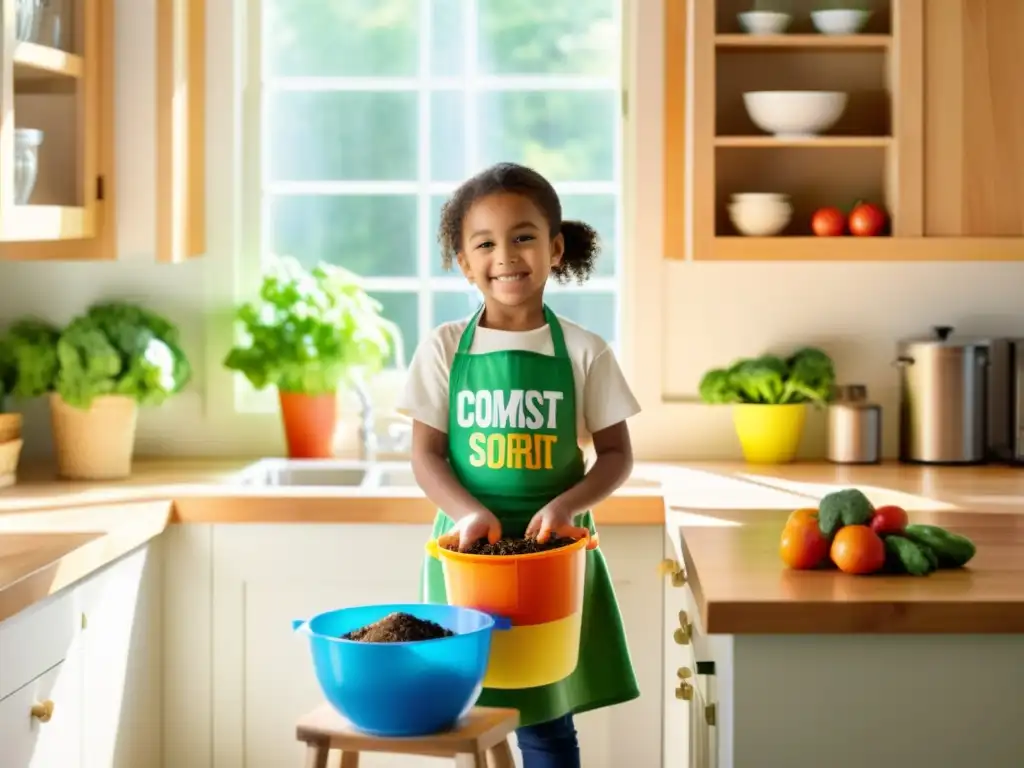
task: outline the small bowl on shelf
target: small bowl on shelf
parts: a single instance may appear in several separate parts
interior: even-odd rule
[[[818,135],[832,127],[839,119],[846,107],[848,98],[846,93],[831,91],[752,91],[743,94],[744,105],[751,120],[757,127],[779,138],[806,138]]]
[[[866,25],[872,14],[871,10],[849,9],[829,9],[813,11],[811,13],[812,24],[820,33],[828,35],[847,35],[859,33]]]
[[[750,11],[736,14],[741,27],[746,33],[754,35],[770,35],[783,33],[789,25],[792,18],[790,14],[770,11]]]
[[[788,195],[777,193],[741,193],[732,195],[732,201],[728,206],[729,218],[739,233],[746,236],[764,237],[777,235],[784,230],[791,220],[793,211]]]

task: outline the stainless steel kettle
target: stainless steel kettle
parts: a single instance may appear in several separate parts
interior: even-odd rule
[[[900,371],[899,435],[899,459],[905,462],[945,464],[980,463],[989,460],[988,422],[990,339],[957,339],[952,336],[953,328],[949,326],[936,326],[931,337],[905,340],[898,342],[896,363]]]

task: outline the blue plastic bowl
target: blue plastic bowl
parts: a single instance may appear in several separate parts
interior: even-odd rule
[[[431,604],[389,604],[347,608],[320,614],[307,621],[293,621],[293,628],[308,635],[317,679],[326,698],[335,709],[358,729],[371,735],[393,737],[429,735],[449,729],[478,700],[488,663],[494,619],[486,613],[462,607]],[[456,633],[453,637],[406,643],[365,643],[339,639],[342,635],[378,620],[393,612],[404,612],[421,619],[433,621]]]

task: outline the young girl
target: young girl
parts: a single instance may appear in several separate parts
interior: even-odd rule
[[[483,538],[534,536],[543,541],[556,534],[577,538],[587,530],[596,533],[590,509],[617,489],[631,474],[632,453],[626,420],[640,410],[609,346],[600,337],[552,313],[542,300],[548,278],[585,280],[591,274],[599,248],[595,231],[583,222],[563,221],[560,200],[549,182],[533,169],[503,162],[479,173],[459,187],[443,208],[439,236],[445,268],[456,262],[464,275],[483,294],[484,304],[470,319],[443,324],[417,348],[399,409],[414,420],[412,461],[418,485],[439,508],[432,533],[442,541],[458,541],[462,550]],[[635,699],[639,693],[608,568],[599,547],[588,552],[579,662],[574,674],[556,684],[520,690],[484,689],[479,705],[518,708],[522,723],[516,734],[526,768],[579,768],[580,759],[573,714]],[[515,437],[531,450],[517,462],[488,459],[480,433]],[[424,600],[446,603],[441,563],[428,556],[424,572]],[[587,471],[580,445],[592,442],[596,462]],[[522,420],[511,406],[523,397]]]

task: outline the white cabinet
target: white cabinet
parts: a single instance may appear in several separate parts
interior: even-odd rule
[[[292,631],[292,620],[349,605],[389,602],[418,602],[425,543],[431,530],[425,525],[297,524],[176,526],[168,534],[165,633],[164,768],[256,768],[301,765],[303,753],[293,734],[296,719],[322,702],[305,639]],[[603,527],[601,545],[611,568],[642,693],[640,700],[588,713],[577,718],[583,762],[589,768],[655,768],[661,764],[661,641],[662,591],[657,569],[665,532],[656,526]],[[368,754],[361,763],[364,768],[449,766],[450,761]]]
[[[154,768],[160,765],[159,703],[160,660],[159,603],[159,567],[153,563],[154,543],[138,549],[82,581],[37,604],[0,625],[0,691],[0,755],[2,768]]]

